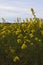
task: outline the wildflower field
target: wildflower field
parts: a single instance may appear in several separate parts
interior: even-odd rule
[[[26,21],[22,21],[24,22],[22,23],[17,22],[19,23],[12,23],[14,24],[8,23],[4,23],[6,21],[2,18],[3,19],[3,23],[1,23],[0,24],[0,65],[43,65],[43,19],[37,18],[33,9],[31,8],[32,13],[34,17],[35,18],[29,18],[31,19],[26,18]]]
[[[22,23],[15,23],[11,24],[7,23],[9,24],[4,23],[0,23],[0,65],[43,65],[43,21],[38,19],[39,18],[32,20],[28,21],[30,20],[26,20],[26,22]]]

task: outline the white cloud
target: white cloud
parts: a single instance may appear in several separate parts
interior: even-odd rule
[[[24,14],[29,14],[29,10],[25,8],[18,7],[14,6],[13,7],[9,6],[0,5],[0,16],[5,17],[12,17],[16,16],[14,17],[22,16]]]
[[[19,7],[15,6],[10,7],[12,6],[4,6],[0,5],[0,10],[4,10],[7,11],[5,10],[17,11],[23,11],[23,12],[27,9]]]

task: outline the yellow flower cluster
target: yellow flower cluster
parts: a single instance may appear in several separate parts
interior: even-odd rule
[[[23,55],[25,55],[26,52],[25,52],[25,50],[29,49],[30,50],[30,49],[33,49],[35,47],[35,43],[39,44],[39,45],[43,43],[43,23],[39,21],[39,22],[36,22],[37,20],[34,23],[33,21],[30,21],[26,23],[15,23],[15,24],[0,24],[0,48],[3,48],[1,50],[4,53],[5,52],[5,53],[9,53],[7,55],[12,58],[13,57],[13,62],[17,62],[17,61],[20,61],[20,59]],[[21,56],[19,57],[19,55]],[[22,51],[24,51],[22,52]],[[22,55],[22,54],[24,54]],[[30,48],[30,49],[29,48]],[[24,53],[23,53],[24,52]],[[18,55],[17,54],[18,54]],[[20,55],[21,54],[21,55]],[[17,56],[16,56],[17,55]],[[16,65],[16,64],[15,65]]]
[[[29,34],[30,38],[33,38],[35,36],[31,33]]]
[[[21,43],[21,39],[17,39],[17,42],[20,43]]]
[[[17,56],[16,55],[13,59],[13,62],[16,62],[20,60],[21,59]]]
[[[27,48],[27,46],[24,42],[21,47],[21,49],[23,49]]]

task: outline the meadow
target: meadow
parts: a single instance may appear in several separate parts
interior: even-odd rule
[[[21,23],[16,23],[10,24],[12,23],[8,24],[10,23],[0,23],[0,65],[43,65],[43,20],[42,20],[38,18],[33,18],[32,20],[32,17],[29,21],[28,19],[28,17],[25,22]]]

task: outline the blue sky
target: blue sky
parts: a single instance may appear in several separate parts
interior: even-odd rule
[[[27,18],[28,16],[28,18],[32,17],[32,15],[30,11],[31,7],[32,8],[35,10],[37,17],[43,18],[43,0],[0,0],[0,22],[2,17],[6,19],[6,20],[11,22],[12,20],[12,22],[18,17],[22,18],[23,19]]]

